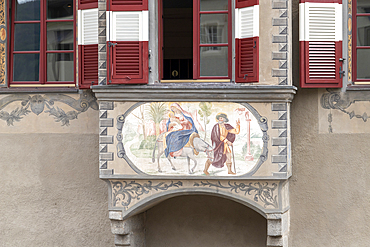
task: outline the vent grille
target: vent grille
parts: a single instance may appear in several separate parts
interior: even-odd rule
[[[309,42],[309,79],[335,79],[336,75],[336,61],[335,42]]]

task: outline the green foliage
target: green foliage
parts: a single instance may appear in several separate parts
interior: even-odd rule
[[[153,121],[158,124],[159,123],[163,120],[165,115],[167,112],[167,108],[165,103],[154,102],[152,103],[146,107],[146,111],[145,112],[148,119]]]
[[[155,144],[156,140],[156,136],[152,135],[153,136],[148,136],[147,139],[141,141],[139,148],[140,149],[150,149],[150,150],[154,149]]]
[[[211,121],[207,118],[212,114],[211,107],[212,109],[212,103],[208,102],[203,102],[199,103],[200,110],[198,112],[198,113],[201,118],[201,120],[203,120],[205,124],[207,124]]]

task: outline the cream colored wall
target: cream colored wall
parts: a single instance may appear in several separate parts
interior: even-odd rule
[[[290,246],[368,246],[370,225],[368,220],[370,216],[369,203],[369,175],[370,171],[368,150],[370,150],[369,134],[319,134],[318,107],[318,90],[306,89],[299,89],[297,95],[292,104],[292,142],[293,164],[293,175],[290,181],[290,203],[291,209]]]
[[[254,211],[242,205],[232,201],[217,197],[209,196],[182,196],[167,200],[148,210],[146,214],[146,245],[149,247],[190,247],[223,247],[228,246],[239,247],[246,246],[261,247],[266,246],[267,223],[263,217]]]
[[[63,126],[47,113],[43,112],[38,115],[31,112],[13,125],[8,126],[4,120],[0,119],[0,145],[1,149],[0,168],[0,243],[0,247],[17,246],[44,247],[57,246],[113,246],[113,236],[110,231],[110,223],[108,218],[107,193],[107,186],[105,182],[99,179],[98,164],[98,111],[90,109],[85,112],[80,113],[77,119],[71,120],[69,126]],[[5,107],[0,112],[11,112],[21,105],[16,102]],[[70,110],[70,106],[60,105],[66,112]],[[0,95],[0,101],[5,96]],[[73,98],[77,95],[69,95]]]
[[[273,34],[278,34],[278,26],[272,26],[272,16],[277,17],[278,9],[273,10],[271,7],[272,1],[261,0],[263,1],[259,1],[260,14],[259,43],[259,82],[255,85],[278,85],[278,77],[272,77],[272,69],[275,69],[279,67],[279,60],[272,60],[272,51],[278,51],[278,44],[272,42],[272,38]],[[266,16],[271,16],[271,18],[266,18]]]

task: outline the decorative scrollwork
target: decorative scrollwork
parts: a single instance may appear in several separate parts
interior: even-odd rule
[[[181,181],[175,182],[171,181],[171,183],[167,184],[164,182],[160,182],[154,186],[152,181],[148,181],[147,183],[141,184],[137,182],[133,181],[128,182],[124,181],[119,181],[115,182],[112,182],[113,200],[113,206],[119,205],[125,207],[129,206],[133,199],[140,200],[142,195],[147,194],[152,190],[159,191],[163,191],[167,190],[172,187],[180,188],[183,185]]]
[[[202,181],[199,183],[195,182],[194,185],[196,187],[214,187],[229,190],[235,193],[244,192],[244,195],[251,195],[254,193],[253,199],[256,203],[260,201],[264,203],[264,207],[271,206],[278,209],[277,195],[274,196],[274,192],[277,187],[277,183],[272,183],[270,187],[268,182],[263,183],[259,182],[241,183],[234,182],[228,181],[227,185],[223,185],[220,181],[213,183],[208,181],[204,182]]]
[[[98,110],[96,99],[90,91],[80,95],[80,99],[77,100],[67,95],[61,94],[47,95],[26,95],[28,94],[11,95],[0,99],[0,119],[6,121],[8,126],[12,125],[16,122],[18,122],[26,115],[31,112],[37,115],[43,113],[49,113],[50,116],[53,116],[56,122],[60,122],[62,126],[68,126],[71,120],[77,119],[78,115],[90,108]],[[20,101],[21,108],[17,108],[10,112],[3,110],[6,106]],[[56,102],[62,103],[71,107],[73,110],[67,112],[53,104]]]

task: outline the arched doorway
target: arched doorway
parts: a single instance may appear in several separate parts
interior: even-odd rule
[[[235,247],[242,246],[254,246],[252,247],[266,246],[267,232],[267,219],[255,211],[239,203],[221,197],[201,195],[187,195],[185,196],[178,196],[162,202],[146,211],[145,230],[146,246],[155,247],[186,247],[190,246],[195,247],[199,246],[206,247],[231,246]]]

